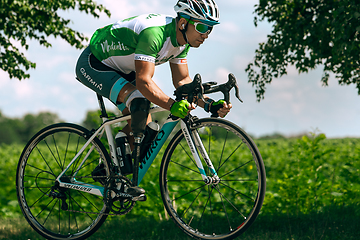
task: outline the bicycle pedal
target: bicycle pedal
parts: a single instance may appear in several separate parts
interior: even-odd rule
[[[138,201],[142,201],[142,202],[147,200],[147,198],[145,194],[142,194],[138,196],[132,198],[132,201],[135,201],[133,202]]]

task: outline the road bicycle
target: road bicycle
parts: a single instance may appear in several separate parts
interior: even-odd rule
[[[162,200],[168,214],[182,231],[195,239],[232,239],[245,232],[255,220],[259,213],[264,199],[266,184],[265,168],[259,151],[253,141],[245,131],[232,122],[214,117],[200,119],[190,114],[182,120],[169,114],[140,164],[137,183],[140,184],[151,164],[168,138],[166,149],[162,157],[159,178],[159,183]],[[24,216],[33,229],[47,239],[85,239],[97,231],[109,215],[124,215],[132,210],[136,201],[144,201],[145,199],[134,198],[126,194],[126,188],[133,185],[130,175],[122,175],[117,155],[111,125],[130,119],[130,115],[108,118],[102,97],[98,95],[100,109],[103,122],[99,128],[91,131],[73,123],[59,123],[46,127],[33,136],[22,152],[17,168],[16,185],[18,200]],[[234,74],[229,74],[229,82],[219,85],[213,82],[203,84],[198,73],[192,83],[181,86],[175,92],[177,100],[186,98],[190,101],[202,98],[204,93],[223,92],[225,101],[229,102],[229,92],[234,87],[237,98],[241,101]],[[167,110],[157,107],[151,107],[150,114]],[[180,121],[181,129],[173,135],[170,134]],[[93,172],[101,165],[101,175]],[[108,143],[103,144],[101,138]]]

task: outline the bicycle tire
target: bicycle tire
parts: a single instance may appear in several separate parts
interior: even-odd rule
[[[57,177],[69,163],[91,135],[88,130],[78,125],[67,123],[59,123],[47,127],[39,131],[27,144],[22,153],[18,164],[16,182],[17,195],[20,207],[26,219],[33,229],[47,239],[85,239],[94,233],[103,223],[107,217],[109,210],[103,202],[103,197],[90,194],[73,189],[57,187],[54,191],[59,196],[66,196],[65,200],[54,196],[51,189],[55,186],[55,180]],[[91,171],[98,165],[100,160],[103,163],[106,175],[109,175],[110,158],[105,148],[99,139],[95,138],[83,153],[78,158],[65,174],[69,173],[72,174],[77,168],[91,146],[95,147],[76,175],[76,180],[95,185],[102,186],[91,177]],[[67,205],[67,208],[61,209]]]
[[[163,156],[160,172],[160,189],[163,202],[167,212],[183,232],[196,239],[233,239],[246,231],[255,220],[261,209],[265,194],[266,186],[266,176],[265,169],[261,155],[252,139],[240,127],[224,119],[212,118],[206,118],[195,121],[191,131],[197,131],[221,181],[217,184],[206,185],[202,178],[181,130],[177,132],[168,145]],[[202,159],[207,176],[212,176],[206,165]]]

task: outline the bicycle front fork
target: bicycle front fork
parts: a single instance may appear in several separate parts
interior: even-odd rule
[[[220,180],[214,167],[200,138],[198,131],[194,130],[195,131],[191,131],[190,126],[192,121],[191,117],[187,117],[186,119],[182,120],[181,121],[181,128],[190,149],[195,160],[197,166],[202,177],[202,178],[207,185],[212,184],[217,184],[221,181]],[[210,172],[211,176],[207,176],[200,158],[200,156],[198,152],[200,152],[200,153],[208,167]]]

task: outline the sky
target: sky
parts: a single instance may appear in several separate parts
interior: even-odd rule
[[[213,81],[220,83],[226,82],[228,74],[232,73],[236,76],[240,91],[240,95],[244,103],[240,103],[235,97],[234,89],[230,95],[233,108],[226,118],[240,126],[247,132],[256,137],[277,133],[287,136],[293,136],[310,132],[325,133],[328,138],[353,137],[360,137],[360,99],[354,85],[340,86],[334,76],[330,78],[328,87],[321,87],[322,65],[306,74],[299,74],[294,67],[289,67],[287,75],[273,81],[267,87],[264,100],[257,103],[255,89],[248,81],[245,69],[255,56],[255,51],[260,43],[266,41],[267,35],[271,33],[271,25],[266,22],[259,23],[258,28],[254,26],[254,6],[259,1],[251,0],[244,1],[234,0],[221,1],[217,1],[220,11],[220,25],[216,26],[210,36],[200,48],[190,50],[188,57],[190,76],[200,73],[204,82]],[[87,111],[98,109],[96,94],[75,80],[75,66],[77,59],[81,52],[62,40],[49,37],[52,48],[45,48],[35,41],[30,41],[29,51],[24,51],[27,58],[37,64],[36,68],[29,71],[31,77],[21,81],[9,78],[7,73],[0,69],[0,110],[3,115],[13,118],[19,118],[28,113],[36,114],[42,111],[57,113],[61,119],[80,124],[84,119]],[[70,27],[82,32],[89,38],[96,29],[112,23],[119,20],[145,13],[160,13],[175,16],[173,7],[177,1],[147,0],[103,0],[97,2],[102,4],[111,11],[112,15],[110,19],[103,13],[98,20],[91,16],[74,11],[61,12],[62,16],[72,20]],[[172,96],[174,89],[171,83],[170,66],[166,63],[156,68],[153,80],[167,95]],[[200,108],[195,110],[193,114],[203,117],[209,116]],[[109,110],[116,109],[110,102],[105,101]],[[212,94],[212,98],[217,99],[221,98],[221,94]]]

